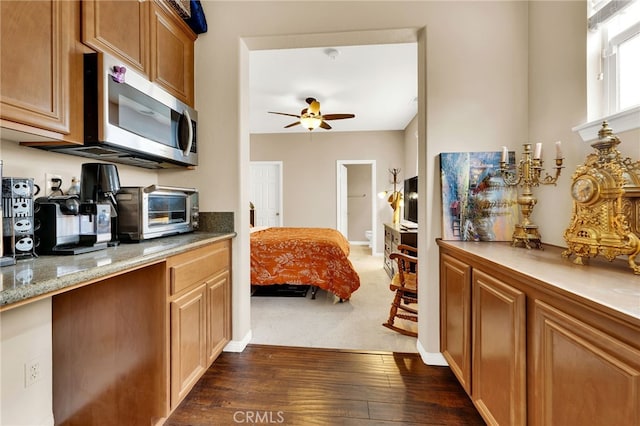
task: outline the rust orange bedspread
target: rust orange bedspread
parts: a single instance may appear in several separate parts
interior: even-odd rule
[[[343,299],[349,299],[352,293],[360,287],[360,279],[348,257],[350,250],[348,241],[340,232],[329,228],[309,228],[273,227],[251,233],[251,284],[256,285],[289,284],[303,284],[314,285],[333,293]]]

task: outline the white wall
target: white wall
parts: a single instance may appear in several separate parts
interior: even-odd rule
[[[410,122],[405,129],[404,134],[404,157],[403,174],[405,179],[410,177],[417,176],[418,172],[418,120],[416,115]]]
[[[34,182],[41,187],[41,192],[38,196],[45,196],[45,173],[53,173],[61,175],[64,183],[62,187],[65,192],[70,186],[72,177],[80,177],[82,163],[95,162],[95,160],[65,154],[53,153],[29,147],[20,146],[17,142],[2,140],[0,144],[0,155],[3,162],[3,176],[34,178]],[[122,186],[145,186],[157,183],[157,171],[117,164],[117,168]]]
[[[527,139],[512,142],[509,146],[520,155],[523,142],[542,142],[544,166],[549,174],[554,173],[555,141],[561,140],[565,157],[564,167],[556,186],[548,185],[534,188],[533,193],[539,200],[532,214],[532,221],[538,225],[543,241],[558,246],[566,246],[563,236],[571,218],[572,200],[570,193],[571,176],[577,165],[583,163],[586,155],[591,149],[577,134],[572,132],[572,127],[584,123],[587,118],[586,79],[586,5],[582,2],[532,2],[529,6],[529,104],[529,127]]]
[[[315,132],[311,133],[277,134],[251,134],[251,161],[283,161],[283,203],[285,226],[336,227],[336,161],[341,160],[376,160],[376,183],[377,191],[383,191],[391,188],[389,168],[403,167],[403,131],[367,132]],[[383,253],[383,224],[392,221],[392,210],[386,200],[376,198],[377,208],[377,232],[376,253]],[[363,234],[358,240],[364,240]],[[372,205],[369,198],[368,206]]]
[[[2,379],[0,385],[0,424],[16,426],[53,425],[52,364],[52,334],[51,297],[25,306],[0,313],[0,371]],[[40,366],[41,379],[26,387],[25,382],[25,363],[36,361]],[[2,283],[6,287],[14,283]]]

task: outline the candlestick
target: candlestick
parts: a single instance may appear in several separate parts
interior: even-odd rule
[[[534,157],[534,159],[539,159],[541,158],[542,144],[540,143],[536,143]]]
[[[557,141],[555,142],[556,152],[556,159],[562,159],[563,157],[561,147],[561,141]]]
[[[536,143],[535,151],[532,159],[531,143],[523,144],[524,150],[522,158],[519,163],[512,166],[508,165],[505,161],[500,161],[500,170],[506,185],[511,186],[520,186],[522,191],[517,200],[522,216],[521,222],[515,226],[512,241],[513,246],[522,243],[526,248],[531,249],[532,244],[537,248],[542,249],[541,237],[537,226],[530,220],[530,216],[537,201],[532,192],[532,187],[536,187],[542,184],[556,184],[561,172],[563,160],[562,158],[556,158],[556,171],[555,176],[551,176],[546,173],[544,177],[541,176],[543,162],[541,158],[541,143]]]

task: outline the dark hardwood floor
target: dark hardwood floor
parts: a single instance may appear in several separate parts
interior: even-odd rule
[[[223,352],[165,424],[174,426],[197,425],[273,424],[296,425],[485,425],[482,419],[448,367],[425,366],[418,354],[346,351],[259,345],[250,345],[241,353]]]

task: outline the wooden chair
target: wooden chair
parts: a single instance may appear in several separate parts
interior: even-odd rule
[[[402,319],[418,323],[418,314],[417,307],[412,307],[407,305],[413,304],[417,304],[418,300],[417,275],[417,249],[401,243],[398,247],[399,252],[395,252],[390,255],[390,259],[397,261],[398,270],[392,279],[390,286],[390,290],[395,292],[391,306],[388,320],[382,325],[401,334],[410,336],[417,337],[417,333],[400,327],[394,324],[396,319]]]

